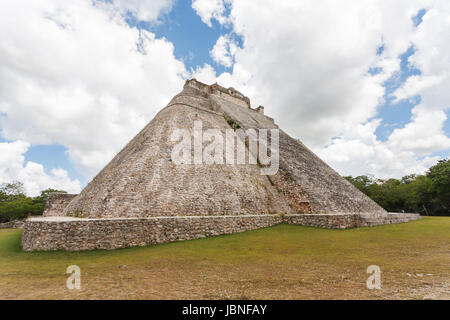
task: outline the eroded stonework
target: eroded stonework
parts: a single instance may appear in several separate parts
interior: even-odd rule
[[[77,195],[78,194],[69,194],[61,192],[52,192],[54,193],[50,193],[44,209],[43,216],[60,216],[64,210],[68,205]]]

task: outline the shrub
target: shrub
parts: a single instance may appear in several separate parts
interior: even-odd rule
[[[42,203],[31,198],[26,198],[24,199],[16,200],[0,203],[0,222],[7,222],[12,220],[23,219],[31,215],[38,215],[42,214],[44,207]]]

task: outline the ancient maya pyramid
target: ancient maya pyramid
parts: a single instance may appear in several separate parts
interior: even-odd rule
[[[81,250],[97,248],[112,249],[122,247],[144,245],[238,232],[270,226],[279,223],[287,223],[332,228],[346,228],[408,221],[420,217],[414,214],[389,214],[339,175],[298,140],[279,130],[279,169],[275,175],[261,175],[261,161],[254,164],[175,164],[171,156],[175,143],[170,136],[174,130],[182,128],[192,132],[194,121],[201,121],[204,130],[209,128],[218,129],[225,135],[226,130],[279,129],[272,118],[265,116],[263,107],[251,108],[249,99],[232,88],[224,88],[216,84],[207,85],[193,79],[186,82],[182,91],[140,132],[114,158],[78,195],[51,194],[43,217],[30,219],[25,224],[22,244],[23,250]],[[246,152],[250,145],[245,144]]]

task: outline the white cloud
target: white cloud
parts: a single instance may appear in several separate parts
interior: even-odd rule
[[[214,19],[218,21],[219,23],[224,24],[228,23],[229,21],[225,14],[226,9],[225,4],[231,2],[228,0],[192,0],[192,7],[201,18],[204,23],[211,27],[212,25],[211,21]]]
[[[375,133],[376,128],[379,124],[379,120],[374,120],[370,122],[346,129],[342,136],[334,140],[332,144],[323,148],[316,148],[317,154],[328,162],[343,175],[373,175],[379,178],[399,178],[412,173],[423,174],[430,166],[435,164],[439,158],[429,156],[417,158],[417,154],[405,148],[395,148],[389,143],[384,143],[377,140]]]
[[[214,69],[211,65],[207,64],[203,65],[205,66],[195,68],[194,70],[191,70],[191,76],[197,80],[207,84],[211,84],[215,82],[216,82],[217,78],[216,77],[216,73]]]
[[[129,13],[136,17],[138,20],[145,21],[153,21],[157,20],[161,13],[167,13],[171,8],[173,4],[174,0],[113,0],[114,6],[120,10],[123,14]]]
[[[236,42],[232,39],[230,35],[221,35],[218,39],[212,50],[211,49],[210,54],[214,61],[226,67],[231,67],[233,64],[234,56],[238,50],[238,46]]]
[[[265,104],[265,111],[277,121],[288,133],[301,139],[319,153],[334,167],[345,174],[364,172],[384,176],[390,174],[396,177],[413,172],[423,172],[425,167],[439,159],[429,154],[448,149],[448,139],[441,129],[446,118],[444,111],[449,100],[450,48],[448,43],[449,33],[449,1],[435,0],[374,1],[370,0],[337,2],[332,0],[319,2],[312,0],[279,2],[255,0],[233,0],[230,13],[224,20],[232,24],[233,32],[243,38],[243,46],[234,53],[232,71],[216,76],[218,83],[225,82],[224,86],[232,86],[251,97],[253,105]],[[412,97],[417,94],[421,94],[422,106],[414,108],[410,124],[403,128],[395,130],[388,141],[382,142],[376,139],[375,131],[380,121],[369,121],[377,115],[377,109],[384,101],[385,81],[396,75],[400,69],[400,57],[412,44],[417,51],[410,59],[411,64],[422,71],[422,76],[410,79],[394,94],[398,100]],[[429,10],[417,29],[412,18],[423,8]],[[217,50],[217,60],[230,64],[226,50]],[[221,49],[225,48],[220,37],[215,45]],[[204,22],[208,15],[197,12]],[[363,139],[362,133],[372,138],[369,142]],[[376,75],[368,72],[375,68],[380,71]],[[381,45],[384,50],[377,54]],[[357,128],[365,128],[362,132]]]
[[[445,78],[443,76],[437,77],[439,76],[419,76],[415,75],[409,77],[401,87],[396,90],[393,94],[395,97],[395,103],[405,99],[411,98],[421,93],[428,88],[433,87],[440,84]]]
[[[45,173],[43,165],[33,162],[29,162],[25,163],[24,153],[26,153],[30,145],[29,143],[22,141],[17,141],[10,143],[0,143],[0,182],[6,182],[19,181],[23,182],[26,193],[31,196],[36,196],[43,190],[50,188],[66,191],[70,193],[76,193],[80,192],[80,182],[77,180],[72,180],[68,177],[68,173],[64,170],[60,168],[51,170],[50,173]]]
[[[415,107],[412,111],[413,116],[411,121],[403,128],[394,130],[390,136],[388,142],[389,146],[394,150],[407,151],[411,151],[420,156],[432,154],[435,150],[443,150],[450,149],[450,139],[445,134],[442,129],[443,125],[447,118],[444,111],[440,110],[431,110],[422,104]]]
[[[120,13],[114,7],[85,0],[29,0],[0,1],[0,85],[0,113],[6,114],[0,118],[1,135],[8,140],[24,140],[34,145],[58,143],[68,148],[69,157],[87,178],[92,177],[167,103],[172,96],[181,90],[186,74],[185,65],[174,57],[173,45],[165,39],[159,39],[152,33],[131,28],[125,23]]]

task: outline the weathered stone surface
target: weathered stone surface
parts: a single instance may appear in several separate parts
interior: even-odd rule
[[[143,246],[168,242],[195,239],[218,235],[235,233],[267,227],[282,223],[328,228],[340,229],[391,223],[399,223],[417,219],[421,216],[414,214],[381,214],[375,219],[371,217],[372,220],[361,219],[359,214],[299,214],[295,215],[257,215],[223,216],[156,217],[142,218],[115,218],[87,219],[67,217],[53,217],[31,218],[26,222],[22,239],[22,247],[24,251],[43,250],[65,250],[72,251],[96,249],[112,249],[137,246]]]
[[[205,216],[136,218],[84,219],[65,217],[33,218],[26,222],[22,240],[22,247],[24,251],[39,250],[57,250],[61,249],[71,251],[95,249],[113,249],[127,247],[148,245],[168,242],[202,238],[211,236],[241,232],[275,225],[281,221],[280,216],[270,215],[247,215],[243,216]]]
[[[400,223],[416,220],[421,218],[420,214],[402,213],[356,213],[336,213],[334,214],[301,214],[285,215],[283,218],[283,223],[325,228],[334,229],[342,229],[362,227],[369,227],[378,225]]]
[[[13,228],[11,229],[19,228],[23,228],[24,224],[25,224],[25,220],[13,220],[8,222],[0,223],[0,229],[6,229]]]
[[[370,213],[363,213],[359,214],[358,223],[358,227],[369,227],[373,226],[386,224],[401,223],[408,222],[414,220],[420,219],[422,217],[418,214],[406,213],[392,213],[377,213],[376,214]]]
[[[69,194],[61,192],[52,192],[54,193],[50,193],[44,209],[43,216],[60,216],[69,203],[78,195],[76,194]]]
[[[324,228],[333,229],[342,229],[358,227],[358,220],[359,214],[348,214],[300,214],[288,215],[284,216],[283,221],[284,223]]]

